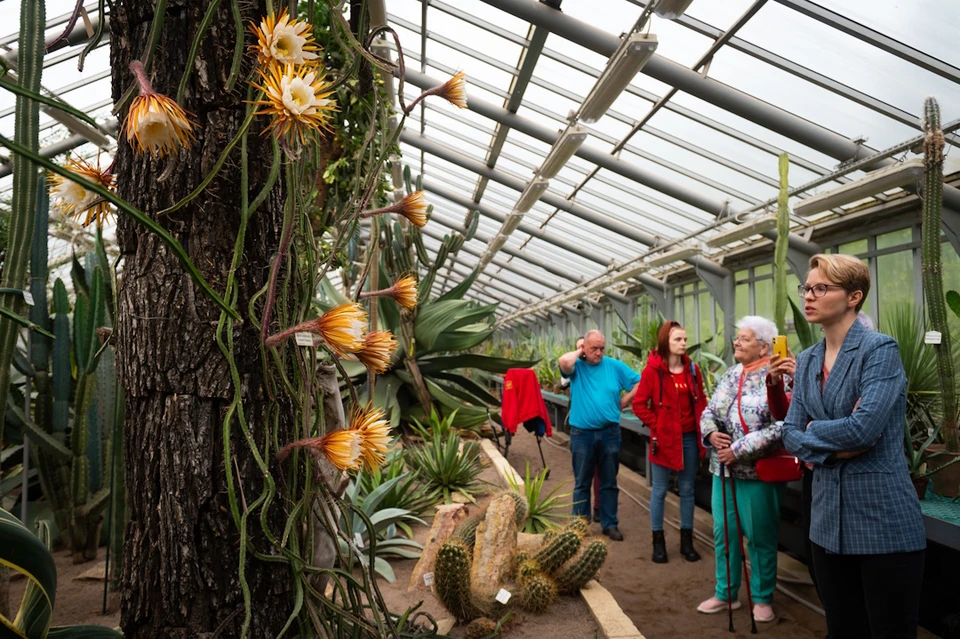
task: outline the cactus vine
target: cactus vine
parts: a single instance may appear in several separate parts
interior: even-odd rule
[[[775,243],[774,264],[774,321],[780,335],[786,335],[786,317],[788,305],[788,299],[786,265],[790,227],[788,199],[789,193],[788,171],[789,167],[789,159],[787,153],[782,153],[779,157],[778,165],[779,175],[779,185],[777,219],[777,238]]]
[[[953,453],[960,453],[960,438],[958,434],[958,422],[954,363],[952,357],[951,338],[947,321],[947,308],[943,285],[943,265],[941,257],[941,232],[943,189],[944,136],[941,129],[940,108],[935,98],[929,96],[924,103],[923,130],[925,134],[923,145],[924,159],[924,180],[922,222],[922,270],[925,299],[931,330],[941,333],[941,342],[936,348],[938,376],[940,380],[943,414],[942,432],[946,449]]]

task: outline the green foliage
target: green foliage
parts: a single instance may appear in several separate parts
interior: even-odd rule
[[[555,573],[563,564],[577,553],[581,544],[581,537],[575,530],[564,530],[549,539],[544,539],[534,558],[546,573]]]
[[[417,523],[426,523],[407,509],[386,506],[382,503],[387,495],[405,478],[401,475],[383,483],[368,494],[361,494],[357,483],[351,480],[343,500],[352,507],[341,512],[339,529],[355,536],[359,534],[363,542],[363,547],[371,546],[371,537],[376,541],[374,551],[374,568],[376,572],[392,583],[395,579],[394,573],[387,560],[388,557],[419,558],[423,547],[416,541],[398,536],[396,528],[402,524]],[[350,552],[345,539],[338,538],[342,556],[353,556]],[[357,511],[362,512],[371,525],[371,529]]]
[[[926,439],[914,438],[912,425],[910,420],[906,418],[904,426],[904,449],[911,478],[923,478],[935,474],[953,464],[960,462],[960,457],[955,457],[943,451],[927,454],[928,447],[935,442],[939,434],[942,422],[932,429],[923,429],[930,432]],[[950,461],[928,472],[928,464],[930,460],[939,457],[951,457]]]
[[[879,326],[879,330],[897,340],[899,353],[907,380],[908,418],[912,424],[922,420],[922,411],[929,411],[939,415],[939,384],[936,365],[936,355],[933,349],[924,343],[925,326],[923,311],[907,304],[898,304],[886,309]]]
[[[787,279],[787,257],[789,244],[790,222],[790,214],[788,202],[789,194],[789,183],[788,179],[789,159],[787,153],[782,153],[779,157],[778,163],[779,177],[779,185],[777,219],[777,238],[775,243],[774,264],[774,321],[780,335],[786,335],[786,310],[788,302]]]
[[[465,630],[465,639],[485,639],[489,637],[495,637],[499,629],[499,625],[491,619],[484,617],[479,617],[468,624]]]
[[[460,436],[455,430],[450,430],[445,437],[433,432],[423,446],[409,451],[408,462],[417,474],[420,481],[430,490],[440,490],[445,503],[452,503],[452,493],[458,492],[475,504],[474,494],[480,490],[481,484],[478,477],[483,468],[479,441],[462,441]]]
[[[0,562],[26,577],[27,583],[18,611],[13,620],[0,616],[0,635],[22,637],[29,639],[43,639],[47,637],[58,637],[64,639],[109,639],[123,637],[120,632],[97,626],[78,626],[51,628],[56,598],[57,578],[54,560],[48,548],[49,536],[45,528],[41,528],[42,539],[22,525],[18,519],[5,510],[0,509]]]
[[[818,341],[814,328],[806,319],[804,312],[795,301],[793,297],[788,297],[792,312],[794,324],[794,328],[797,334],[802,350],[805,350],[815,345]]]
[[[461,540],[452,539],[442,544],[437,554],[434,570],[435,576],[435,592],[438,598],[445,608],[455,616],[458,621],[467,622],[481,615],[473,600],[470,578],[471,564],[471,551]]]
[[[493,496],[493,499],[503,496],[508,496],[514,501],[515,511],[515,520],[518,530],[522,529],[523,525],[527,518],[528,512],[528,503],[526,499],[514,486],[511,490],[504,490]]]
[[[452,537],[459,539],[465,543],[468,547],[473,548],[475,544],[476,534],[480,523],[484,521],[485,511],[468,516],[456,528]]]
[[[935,98],[929,97],[924,100],[923,128],[925,135],[923,144],[924,156],[924,182],[921,233],[922,272],[925,297],[931,328],[941,334],[941,343],[936,349],[937,369],[942,398],[943,426],[942,432],[946,449],[953,453],[960,453],[960,416],[958,410],[952,341],[947,320],[946,301],[943,288],[941,241],[944,136],[941,129],[940,108]]]
[[[562,569],[556,576],[556,582],[560,591],[564,593],[572,593],[577,591],[589,581],[595,577],[606,558],[608,550],[606,544],[601,540],[593,540],[586,545],[573,560]]]
[[[537,614],[542,614],[555,602],[558,595],[558,588],[553,579],[542,573],[536,573],[525,578],[521,585],[520,596],[520,604],[525,610]]]
[[[440,493],[435,490],[431,492],[418,483],[416,474],[406,469],[406,450],[395,445],[387,456],[384,467],[361,471],[356,478],[358,494],[361,501],[382,486],[396,480],[380,498],[380,507],[406,510],[416,517],[423,517],[429,513],[440,498]],[[396,524],[412,538],[412,532],[406,522],[401,521]]]
[[[518,521],[518,527],[526,533],[542,533],[549,528],[557,526],[557,521],[570,516],[565,513],[569,510],[570,502],[560,502],[573,493],[558,493],[564,487],[565,482],[558,485],[551,491],[544,495],[543,486],[548,473],[547,468],[531,476],[530,465],[527,461],[525,473],[524,486],[526,507],[524,520]],[[520,491],[519,486],[511,474],[507,479],[514,491]]]

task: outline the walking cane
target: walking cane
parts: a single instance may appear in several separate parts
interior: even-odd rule
[[[747,561],[743,541],[743,533],[740,521],[737,503],[734,478],[731,473],[730,479],[731,489],[731,494],[734,508],[739,540],[744,577],[747,588],[748,605],[750,610],[751,630],[751,634],[757,634],[757,628],[754,616],[749,574],[747,566]],[[729,575],[729,564],[728,566],[728,577]]]
[[[730,558],[730,553],[728,537],[728,529],[727,506],[725,486],[725,479],[726,465],[719,461],[723,507],[723,520],[724,542],[727,582],[727,601],[729,624],[729,632],[734,633],[731,587]]]

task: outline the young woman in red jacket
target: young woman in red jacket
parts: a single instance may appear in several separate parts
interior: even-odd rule
[[[687,333],[677,321],[667,321],[658,330],[658,349],[650,353],[633,404],[634,413],[650,430],[649,458],[651,462],[652,490],[650,505],[650,516],[653,535],[653,561],[659,564],[668,562],[663,527],[664,502],[672,470],[679,472],[679,481],[681,521],[680,553],[688,561],[698,561],[700,557],[693,545],[694,499],[694,483],[697,469],[704,452],[699,430],[700,417],[707,403],[701,370],[686,355]]]

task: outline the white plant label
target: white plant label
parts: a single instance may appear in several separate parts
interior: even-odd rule
[[[23,297],[26,304],[31,307],[35,305],[35,302],[31,292],[24,289],[23,293]]]
[[[942,338],[942,334],[937,331],[930,331],[925,333],[925,344],[937,345],[941,344]]]
[[[497,601],[502,604],[506,604],[510,599],[512,595],[510,592],[505,589],[501,588],[496,597]]]
[[[364,544],[362,534],[358,532],[356,532],[354,536],[355,541],[357,546],[362,549],[363,547],[364,549]]]
[[[423,580],[425,585],[429,587],[434,584],[434,572],[428,572],[423,575]]]
[[[296,332],[295,335],[295,341],[296,345],[309,347],[314,345],[313,334],[308,332]]]

